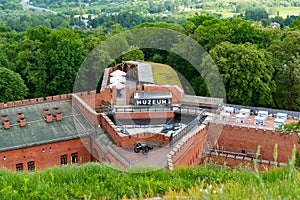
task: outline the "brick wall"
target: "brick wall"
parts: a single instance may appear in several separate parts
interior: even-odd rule
[[[44,98],[43,97],[28,99],[15,101],[7,102],[6,104],[2,103],[0,103],[0,109],[2,109],[8,107],[17,107],[25,105],[30,105],[38,103],[43,103],[44,101],[48,102],[64,100],[71,99],[71,94],[64,94],[62,95],[51,96]]]
[[[114,118],[119,119],[148,119],[163,118],[165,119],[174,118],[175,115],[173,111],[157,111],[155,112],[127,112],[129,113],[119,112],[114,114]]]
[[[227,125],[225,125],[220,136],[218,140],[218,146],[215,148],[219,149],[236,152],[241,152],[243,149],[246,152],[256,152],[259,144],[261,146],[260,151],[263,159],[268,160],[273,160],[273,152],[275,144],[278,144],[278,162],[288,162],[288,158],[290,158],[292,154],[292,150],[294,145],[295,144],[299,150],[298,136],[294,134],[290,135],[280,135],[274,131],[258,129],[242,127]],[[223,126],[222,124],[217,126]]]
[[[98,116],[99,114],[93,109],[84,101],[81,98],[81,97],[75,94],[73,94],[72,97],[72,103],[76,105],[81,111],[90,122],[93,125],[97,125],[99,124],[98,119],[97,115]]]
[[[202,153],[204,150],[204,145],[206,141],[207,135],[207,133],[209,125],[203,125],[202,127],[198,127],[197,131],[196,132],[189,135],[183,136],[186,138],[182,138],[181,142],[178,143],[169,154],[168,156],[169,160],[168,163],[170,170],[174,167],[191,166],[195,166],[199,165],[202,161],[203,160]]]
[[[219,157],[215,156],[212,156],[208,157],[207,161],[210,163],[223,165],[225,162],[226,166],[235,167],[239,166],[240,167],[249,167],[253,169],[254,169],[254,162],[252,161],[241,160],[232,158]],[[257,162],[256,165],[259,170],[264,170],[273,168],[276,165],[266,164],[265,164]]]
[[[204,157],[202,155],[204,148],[209,148],[213,147],[213,141],[218,141],[214,148],[234,152],[241,152],[243,149],[246,152],[251,152],[256,153],[258,146],[262,146],[260,152],[265,163],[257,163],[260,169],[270,168],[274,160],[273,157],[273,152],[275,144],[278,143],[278,157],[277,162],[287,163],[289,158],[291,157],[293,147],[295,143],[298,153],[299,151],[298,136],[294,134],[292,135],[280,135],[276,132],[259,129],[254,129],[228,125],[219,125],[211,123],[191,137],[190,137],[183,142],[179,142],[170,154],[168,155],[169,159],[169,163],[171,162],[172,167],[185,166],[196,166],[203,161]],[[219,164],[224,164],[225,161],[228,166],[247,165],[253,168],[253,163],[250,158],[243,160],[236,159],[228,157],[228,158],[221,157],[217,159],[214,155],[211,160]],[[214,131],[219,132],[221,133],[214,133]],[[208,141],[212,143],[208,145]]]
[[[77,95],[79,97],[92,108],[95,109],[96,96],[96,92],[95,90],[93,91],[87,91],[74,94]]]
[[[92,160],[89,152],[90,144],[90,138],[86,137],[85,138],[56,142],[19,149],[1,152],[0,153],[0,167],[4,167],[11,170],[16,171],[16,164],[23,163],[23,170],[26,171],[28,170],[27,163],[34,160],[35,168],[36,170],[40,170],[54,166],[61,166],[61,161],[60,156],[66,154],[67,156],[67,160],[68,164],[71,164],[71,153],[78,153],[78,164],[86,163]]]
[[[103,102],[107,102],[111,103],[112,96],[111,95],[111,89],[109,88],[105,88],[105,89],[100,92],[102,93],[98,93],[96,94],[95,105],[97,107],[101,106],[102,102],[105,101]]]
[[[117,145],[121,147],[132,146],[136,144],[137,142],[146,141],[152,141],[160,143],[163,145],[166,145],[170,143],[170,138],[164,134],[148,133],[142,133],[134,135],[131,136],[122,134],[119,129],[115,126],[107,116],[101,113],[98,117],[100,123],[102,127],[103,128],[107,131]]]

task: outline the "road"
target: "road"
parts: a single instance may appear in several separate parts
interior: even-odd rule
[[[24,10],[26,10],[30,9],[43,12],[43,11],[45,12],[49,12],[53,14],[57,14],[56,12],[45,8],[36,7],[31,5],[29,5],[29,0],[25,0],[21,1],[21,4]]]

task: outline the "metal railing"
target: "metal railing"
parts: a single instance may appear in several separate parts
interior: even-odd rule
[[[155,106],[152,107],[148,106],[138,106],[128,105],[126,106],[113,106],[113,110],[116,112],[148,112],[165,111],[172,111],[172,109],[171,107]]]
[[[175,143],[185,135],[188,133],[194,128],[199,125],[203,122],[204,112],[204,111],[200,114],[193,120],[184,128],[177,133],[176,135],[172,136],[172,138],[170,144],[171,145],[173,145]]]
[[[190,103],[193,104],[206,104],[217,105],[221,103],[223,103],[223,98],[204,97],[200,96],[188,95],[184,95],[183,99],[181,100],[186,104]]]

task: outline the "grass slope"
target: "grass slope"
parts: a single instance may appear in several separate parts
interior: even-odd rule
[[[125,172],[118,171],[106,165],[102,165],[97,163],[90,163],[85,165],[77,166],[57,167],[42,171],[31,173],[22,173],[11,172],[4,169],[0,170],[0,195],[1,199],[114,199],[129,198],[140,199],[158,196],[163,196],[167,199],[174,199],[178,196],[188,196],[188,199],[278,199],[298,199],[300,192],[300,173],[294,168],[285,168],[277,169],[267,172],[255,173],[254,171],[240,170],[232,170],[222,167],[215,168],[203,167],[183,169],[176,170],[172,172],[161,170],[141,173]]]
[[[161,84],[176,85],[182,88],[182,86],[178,76],[176,72],[171,66],[164,64],[150,62],[146,62],[144,63],[149,64],[152,66],[152,70],[154,82],[156,84]]]

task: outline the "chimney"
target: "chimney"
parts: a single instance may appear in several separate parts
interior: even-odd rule
[[[56,121],[62,121],[62,112],[60,111],[58,111],[56,115]]]
[[[9,119],[6,119],[4,122],[4,129],[9,129],[10,127],[10,123]]]
[[[8,115],[4,114],[3,116],[2,114],[2,124],[4,124],[4,122],[7,118],[8,120]]]
[[[49,112],[49,108],[45,108],[44,107],[43,112],[45,119],[48,112]]]
[[[59,111],[59,107],[53,107],[53,114],[54,118]]]
[[[24,118],[24,116],[23,112],[18,112],[17,118],[19,123],[20,121],[20,120],[23,116]]]
[[[49,123],[53,121],[52,115],[49,111],[46,115],[46,122]]]
[[[20,127],[25,127],[26,125],[26,121],[25,117],[21,117],[20,120]]]

